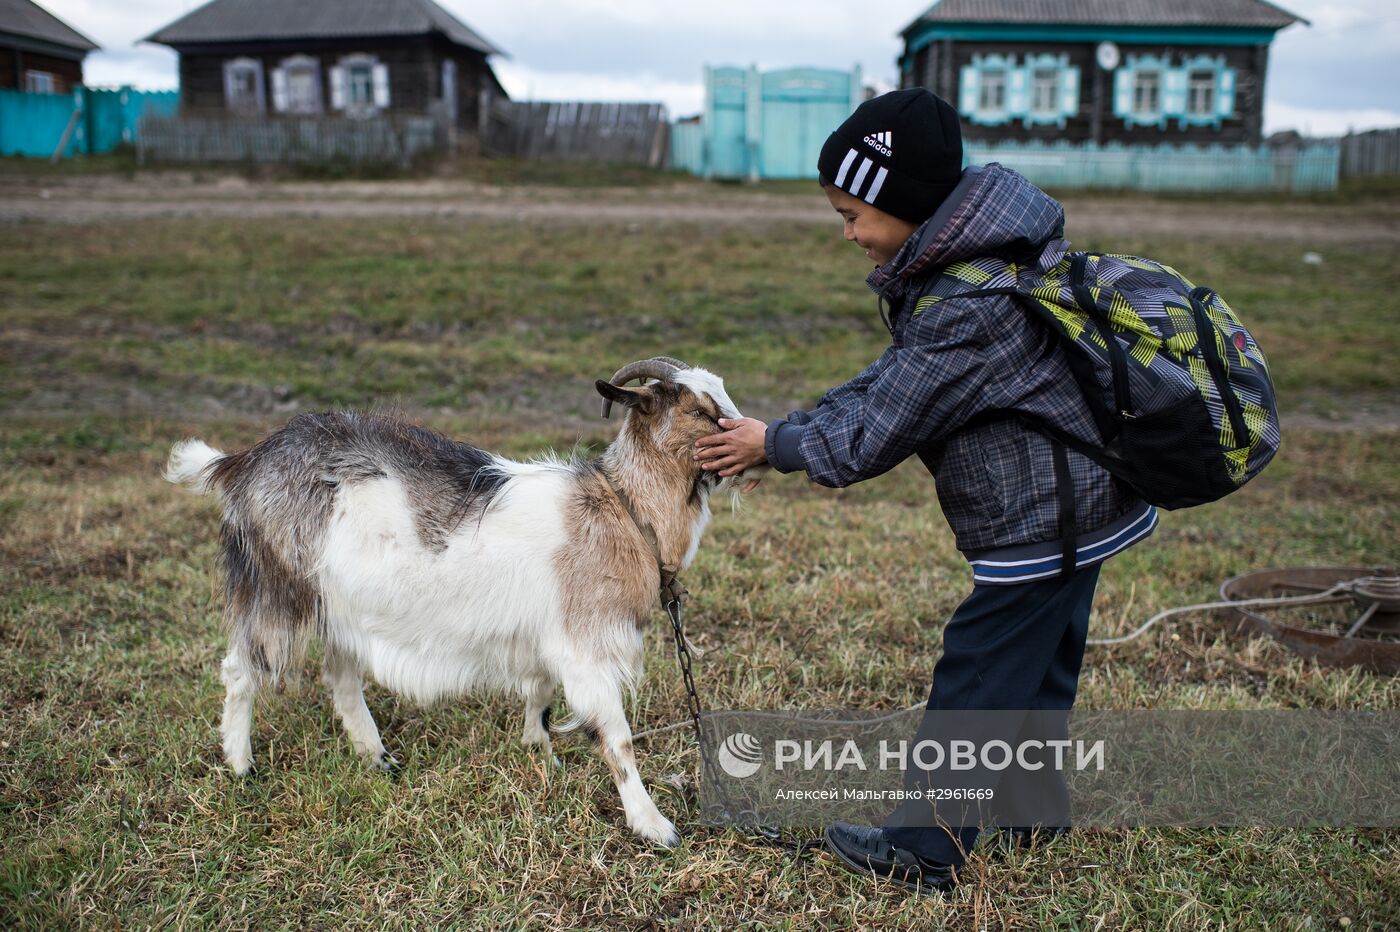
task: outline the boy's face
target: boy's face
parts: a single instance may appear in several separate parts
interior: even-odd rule
[[[844,239],[857,243],[865,252],[866,256],[881,265],[889,262],[917,228],[917,225],[888,214],[832,185],[827,185],[823,189],[833,207],[844,219]]]

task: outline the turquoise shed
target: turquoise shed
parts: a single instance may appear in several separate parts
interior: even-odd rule
[[[816,159],[826,138],[864,98],[859,66],[848,71],[816,68],[798,68],[761,72],[757,68],[705,67],[705,108],[700,122],[678,123],[672,133],[672,166],[709,178],[755,180],[816,178]]]

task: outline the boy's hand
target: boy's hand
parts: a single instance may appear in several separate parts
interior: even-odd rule
[[[733,476],[749,468],[766,463],[765,445],[766,423],[753,418],[730,419],[722,418],[717,422],[724,432],[703,437],[696,441],[694,457],[706,471],[718,471],[721,476]]]

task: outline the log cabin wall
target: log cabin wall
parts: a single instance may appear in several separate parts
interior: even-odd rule
[[[182,112],[192,115],[226,114],[229,110],[225,94],[225,62],[237,59],[252,59],[261,67],[261,113],[275,115],[272,72],[294,56],[306,56],[317,61],[323,114],[334,115],[330,82],[333,68],[349,55],[366,55],[387,67],[389,102],[383,113],[430,114],[443,95],[443,62],[450,59],[456,63],[458,126],[474,127],[479,89],[483,84],[501,93],[484,55],[434,36],[367,40],[328,40],[179,47]]]
[[[1097,43],[1016,42],[963,42],[937,39],[915,52],[904,69],[904,86],[924,86],[958,107],[963,117],[964,137],[971,141],[1057,141],[1135,144],[1182,143],[1259,144],[1262,132],[1264,75],[1267,64],[1267,46],[1209,45],[1119,45],[1123,69],[1131,61],[1159,61],[1180,73],[1192,61],[1212,60],[1220,63],[1232,76],[1233,107],[1230,114],[1214,122],[1194,122],[1169,115],[1156,124],[1126,120],[1116,105],[1115,73],[1102,70],[1095,61]],[[1039,122],[1014,116],[989,122],[979,117],[975,102],[971,113],[962,97],[962,78],[976,61],[1001,60],[1018,64],[1037,59],[1058,59],[1077,71],[1078,83],[1075,109],[1060,121]]]

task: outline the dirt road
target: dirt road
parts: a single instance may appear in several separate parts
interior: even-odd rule
[[[263,182],[232,176],[207,178],[181,171],[125,176],[26,177],[0,175],[0,220],[81,223],[166,217],[433,217],[515,222],[746,225],[766,223],[834,223],[832,215],[821,198],[795,190],[778,192],[684,181],[669,185],[629,188],[502,187],[464,181],[435,179],[373,182]],[[1230,241],[1243,238],[1311,245],[1400,241],[1400,203],[1341,205],[1282,199],[1271,202],[1235,202],[1223,208],[1205,199],[1167,199],[1144,196],[1081,195],[1066,199],[1071,238],[1169,235]]]

